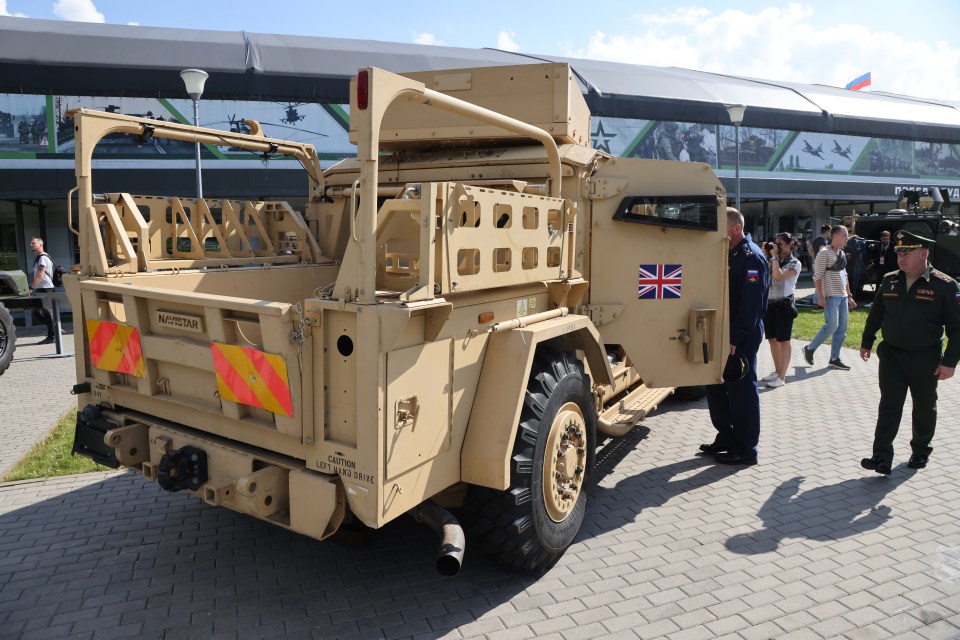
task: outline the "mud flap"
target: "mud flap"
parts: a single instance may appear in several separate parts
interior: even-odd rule
[[[114,448],[105,444],[104,438],[107,431],[117,428],[117,425],[105,419],[100,408],[93,405],[88,405],[78,413],[72,453],[85,456],[102,465],[112,468],[120,467]]]

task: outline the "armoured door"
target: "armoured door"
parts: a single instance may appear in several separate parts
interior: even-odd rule
[[[727,257],[725,191],[707,164],[614,158],[602,166],[592,178],[587,275],[591,283],[588,310],[607,345],[621,345],[648,387],[664,387],[714,383],[720,381],[728,344]]]

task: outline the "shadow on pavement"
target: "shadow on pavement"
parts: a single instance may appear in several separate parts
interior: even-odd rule
[[[614,487],[605,487],[600,483],[615,470],[617,466],[650,432],[649,428],[639,425],[622,437],[606,441],[597,453],[596,464],[587,518],[577,539],[599,535],[634,521],[643,510],[662,506],[673,498],[731,476],[744,467],[717,465],[711,456],[700,455],[676,462],[644,470],[620,480]],[[658,410],[658,415],[671,410],[681,410],[697,403],[683,404],[668,403]]]
[[[775,551],[783,540],[790,538],[803,538],[822,541],[837,540],[877,529],[892,517],[890,507],[882,504],[885,496],[915,474],[904,467],[903,472],[887,476],[872,476],[847,480],[831,485],[814,487],[801,493],[800,486],[804,479],[798,476],[785,481],[777,487],[757,513],[765,528],[753,533],[743,533],[732,536],[724,543],[729,551],[740,554],[755,554]]]
[[[307,538],[228,510],[213,508],[190,496],[168,493],[130,472],[0,515],[0,637],[91,637],[95,630],[113,630],[111,637],[162,638],[240,637],[351,638],[355,636],[439,638],[509,601],[516,607],[519,594],[539,579],[535,576],[504,571],[467,549],[463,570],[455,578],[442,578],[432,566],[439,542],[429,529],[404,517],[382,528],[368,547],[359,550]]]

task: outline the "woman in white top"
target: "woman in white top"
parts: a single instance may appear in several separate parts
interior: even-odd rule
[[[785,376],[791,360],[791,338],[793,323],[797,313],[794,297],[797,282],[801,269],[801,263],[793,254],[794,238],[788,233],[778,233],[771,249],[765,246],[764,251],[767,255],[771,270],[771,283],[767,311],[763,319],[765,336],[768,340],[775,367],[775,371],[764,378],[768,387],[775,388],[785,385]]]

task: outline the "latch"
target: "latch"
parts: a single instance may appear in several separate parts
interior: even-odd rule
[[[612,322],[623,312],[624,304],[611,303],[613,304],[594,304],[585,306],[586,313],[591,319],[594,325],[598,326]]]
[[[715,358],[714,354],[710,344],[716,321],[717,314],[715,309],[693,309],[689,311],[688,326],[685,340],[680,341],[686,345],[687,351],[687,358],[689,362],[708,364]]]
[[[623,192],[629,182],[627,179],[609,178],[595,178],[590,181],[590,189],[589,196],[590,200],[606,199],[614,197]]]
[[[419,408],[419,405],[416,394],[396,401],[395,428],[399,430],[408,427],[412,427],[415,423]]]

